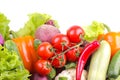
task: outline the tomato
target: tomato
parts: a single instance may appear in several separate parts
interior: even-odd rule
[[[53,49],[52,45],[48,42],[45,42],[41,43],[38,47],[37,51],[39,56],[43,59],[48,59],[52,57],[53,55],[54,54],[52,49]]]
[[[43,75],[47,75],[51,72],[52,68],[52,67],[49,61],[47,60],[43,60],[41,59],[37,61],[34,66],[35,66],[35,69],[37,73],[40,73],[38,74],[45,76]]]
[[[59,68],[63,67],[66,63],[66,56],[64,54],[56,56],[57,54],[55,56],[57,57],[55,58],[51,61],[52,66],[56,67],[54,68]],[[61,53],[57,53],[59,54]]]
[[[66,53],[65,54],[68,61],[73,62],[77,61],[79,57],[82,50],[82,48],[78,47],[80,48],[74,48],[70,50]]]
[[[70,43],[70,42],[67,36],[63,34],[58,34],[52,38],[52,45],[57,49],[61,51],[63,51],[67,49]]]
[[[82,39],[81,37],[84,36],[84,31],[80,26],[74,25],[75,26],[71,26],[67,31],[67,35],[70,41],[76,43],[80,42]]]

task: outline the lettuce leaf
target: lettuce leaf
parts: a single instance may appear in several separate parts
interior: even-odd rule
[[[4,14],[0,13],[0,34],[2,34],[2,35],[5,40],[9,39],[9,28],[8,23],[9,25],[10,20],[8,20],[6,16]]]
[[[16,52],[13,51],[9,51],[9,50],[2,46],[0,46],[0,80],[29,80],[28,76],[29,77],[30,76],[28,71],[26,69],[22,68],[21,69],[22,61],[19,60],[19,57]]]
[[[84,39],[90,42],[91,41],[95,40],[99,35],[104,33],[106,28],[105,29],[105,25],[102,23],[96,22],[98,21],[93,21],[91,25],[87,26],[84,26],[83,28],[85,32],[85,34]]]
[[[17,36],[23,36],[30,35],[34,36],[34,34],[37,28],[42,25],[46,23],[47,21],[51,19],[51,16],[47,14],[36,13],[33,13],[28,15],[29,16],[29,20],[25,23],[24,27],[23,27],[16,32]],[[55,25],[59,26],[58,25],[56,21],[55,22],[54,20]]]

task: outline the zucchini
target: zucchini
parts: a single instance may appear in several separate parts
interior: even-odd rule
[[[100,43],[100,47],[99,48],[92,56],[90,63],[90,65],[88,73],[88,79],[86,80],[106,80],[106,75],[109,63],[111,54],[111,48],[108,42],[104,40],[103,39]]]
[[[110,63],[108,70],[108,75],[107,73],[108,77],[108,78],[112,78],[116,79],[120,74],[120,50],[118,50],[113,57]]]

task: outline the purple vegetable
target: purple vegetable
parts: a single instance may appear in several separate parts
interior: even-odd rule
[[[35,33],[35,38],[41,40],[43,42],[50,42],[50,44],[52,39],[55,35],[60,33],[59,29],[51,25],[46,24],[44,25],[43,25],[39,27],[38,28]]]
[[[4,39],[0,33],[0,44],[3,45],[4,43]]]
[[[48,24],[54,26],[55,26],[53,20],[49,20],[44,24]]]
[[[35,74],[32,74],[32,76],[30,80],[48,80],[48,79],[46,76],[42,76],[37,73],[33,73]]]

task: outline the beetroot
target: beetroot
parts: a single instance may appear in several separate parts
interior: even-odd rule
[[[45,24],[37,28],[36,32],[35,33],[35,38],[41,40],[43,42],[50,42],[51,43],[52,38],[57,34],[61,33],[59,32],[61,31],[57,28],[53,26],[48,24]]]

